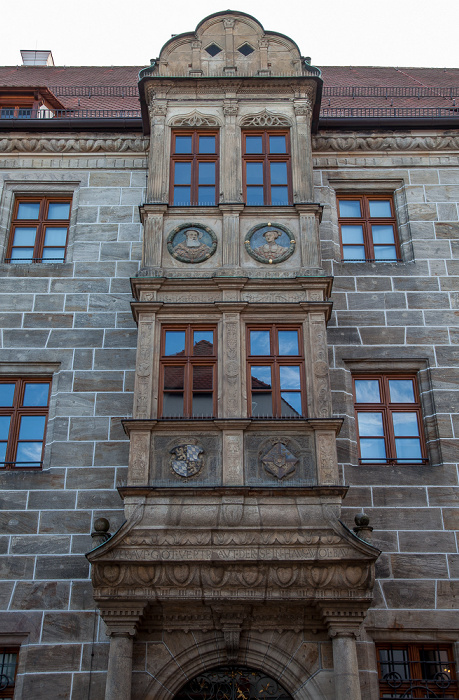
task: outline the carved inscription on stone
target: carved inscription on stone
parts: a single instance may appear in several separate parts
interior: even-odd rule
[[[241,297],[243,301],[258,303],[296,303],[301,301],[305,301],[305,294],[301,292],[287,292],[283,293],[267,292],[242,292]]]

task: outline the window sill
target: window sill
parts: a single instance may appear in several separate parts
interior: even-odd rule
[[[4,262],[0,264],[0,274],[4,277],[29,277],[70,276],[73,274],[73,263],[68,262],[58,263],[22,263],[10,263]]]

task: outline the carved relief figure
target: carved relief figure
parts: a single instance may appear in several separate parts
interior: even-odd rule
[[[294,472],[299,459],[281,442],[276,442],[274,445],[261,459],[264,469],[272,474],[279,480]]]
[[[216,236],[208,227],[200,225],[184,224],[173,230],[169,235],[167,241],[168,252],[176,259],[182,262],[191,263],[199,263],[211,257],[216,250],[217,242]]]
[[[246,249],[251,256],[258,261],[269,264],[282,262],[288,258],[294,252],[295,246],[295,241],[292,234],[286,227],[279,225],[272,226],[270,222],[267,224],[257,225],[250,230],[245,242]]]

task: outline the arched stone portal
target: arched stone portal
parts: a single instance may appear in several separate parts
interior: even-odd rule
[[[286,700],[292,700],[291,697],[277,681],[261,672],[242,666],[221,666],[205,672],[195,677],[184,686],[175,697],[174,700],[253,700],[257,699]]]

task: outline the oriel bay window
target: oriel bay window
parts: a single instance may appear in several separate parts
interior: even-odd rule
[[[354,396],[360,459],[361,464],[372,463],[423,463],[427,461],[422,431],[422,418],[416,380],[415,376],[406,376],[390,374],[354,376]]]
[[[212,206],[217,203],[218,181],[218,131],[199,131],[195,130],[185,131],[172,131],[171,182],[170,204],[177,206],[188,206],[192,205],[205,206]]]
[[[249,411],[253,417],[266,417],[293,418],[305,415],[304,362],[302,333],[300,326],[275,325],[249,326],[247,332],[249,392]]]
[[[246,204],[254,206],[273,205],[281,206],[292,204],[290,146],[289,131],[253,131],[243,132],[242,138],[243,144],[243,180]]]
[[[338,197],[338,212],[343,260],[356,261],[372,260],[377,261],[396,261],[400,259],[400,253],[393,200],[391,196],[377,195],[344,195]]]
[[[40,468],[42,465],[44,442],[47,420],[50,389],[50,379],[41,379],[9,378],[0,381],[0,468],[6,469],[23,468]]]
[[[377,645],[378,666],[380,689],[380,698],[459,698],[452,645],[442,644],[382,644]]]
[[[159,412],[162,417],[178,418],[185,417],[211,417],[216,415],[217,352],[216,343],[216,328],[208,326],[182,325],[184,326],[163,327],[161,343],[161,391]]]
[[[5,261],[12,263],[51,262],[64,262],[66,252],[71,206],[71,200],[67,197],[39,197],[18,197],[15,201],[8,248]]]

